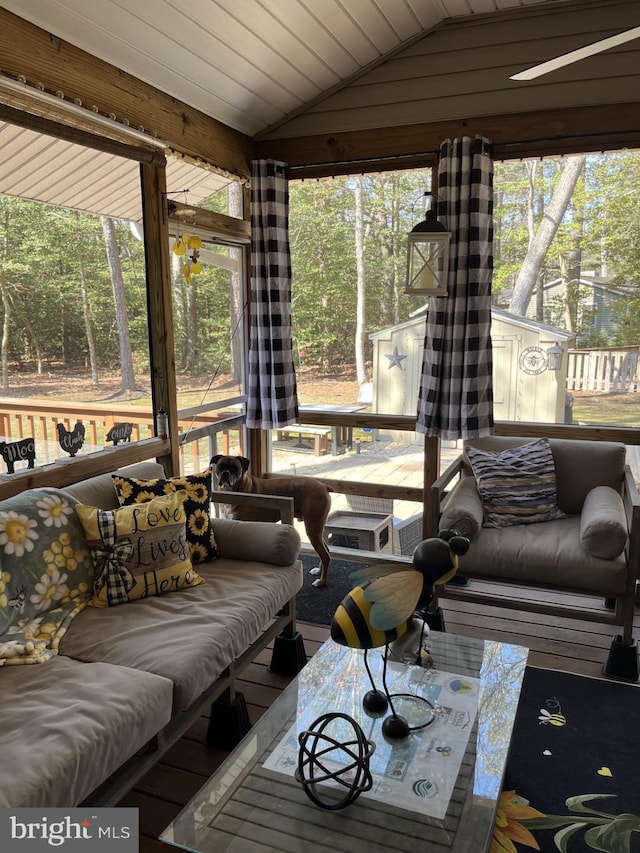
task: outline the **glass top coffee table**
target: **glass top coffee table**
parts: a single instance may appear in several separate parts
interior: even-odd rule
[[[427,644],[435,663],[432,670],[406,663],[389,663],[386,679],[396,710],[415,728],[406,739],[388,741],[382,733],[382,721],[390,712],[376,716],[364,712],[361,699],[371,686],[363,664],[363,652],[327,641],[160,837],[164,842],[194,853],[283,853],[326,853],[340,851],[371,853],[426,852],[482,853],[490,842],[528,652],[527,648],[431,631]],[[308,730],[320,716],[336,711],[355,719],[375,748],[370,760],[373,787],[344,809],[329,811],[314,804],[295,777],[299,750],[298,734]],[[368,652],[369,666],[378,687],[382,677],[382,649]],[[323,783],[316,791],[342,799],[344,788]],[[330,755],[340,767],[339,749]]]

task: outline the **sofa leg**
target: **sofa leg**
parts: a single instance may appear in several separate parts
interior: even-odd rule
[[[229,750],[233,750],[251,728],[246,702],[243,694],[236,693],[234,699],[230,701],[222,697],[212,704],[206,740],[207,747]]]
[[[296,676],[306,664],[307,658],[302,636],[299,632],[295,632],[292,636],[287,635],[286,632],[282,632],[275,638],[271,661],[269,669],[274,673],[286,676]]]
[[[632,682],[638,682],[640,679],[638,661],[638,654],[637,641],[634,640],[630,643],[624,643],[621,635],[616,635],[612,641],[606,664],[603,668],[603,674],[612,678]]]

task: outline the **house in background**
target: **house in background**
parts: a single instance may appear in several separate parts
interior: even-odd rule
[[[492,312],[493,375],[494,383],[494,416],[496,420],[556,423],[565,423],[568,416],[566,409],[566,386],[569,344],[575,339],[573,333],[493,307]],[[372,412],[416,416],[424,343],[427,306],[409,320],[370,334],[373,350]],[[418,441],[415,433],[386,431],[378,437],[388,436],[397,441]],[[563,350],[558,370],[551,369],[554,363],[547,350],[557,345]]]
[[[612,287],[608,278],[597,275],[595,271],[583,271],[577,283],[577,309],[575,318],[576,342],[577,346],[588,345],[596,339],[592,335],[597,335],[601,343],[611,343],[618,326],[614,307],[627,297],[625,289]],[[543,288],[543,321],[551,325],[564,326],[563,293],[562,279],[558,278],[545,284]],[[535,317],[536,307],[532,299],[526,316]]]

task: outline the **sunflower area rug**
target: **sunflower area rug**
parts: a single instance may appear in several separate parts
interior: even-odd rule
[[[545,853],[589,853],[640,853],[640,686],[527,667],[516,718],[503,790],[490,853],[529,853],[533,849]]]

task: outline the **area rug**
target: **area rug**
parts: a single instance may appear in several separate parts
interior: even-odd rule
[[[319,564],[319,558],[302,555],[300,558],[303,565],[304,581],[302,589],[296,595],[296,618],[301,621],[324,626],[329,626],[336,609],[344,597],[353,588],[353,583],[349,578],[349,574],[368,564],[332,559],[329,572],[328,585],[324,587],[313,587],[313,582],[317,577],[310,574],[310,570]]]
[[[597,851],[608,853],[640,853],[640,687],[535,668],[527,666],[513,734],[511,749],[491,853],[530,853],[531,849],[549,853],[583,853]]]

